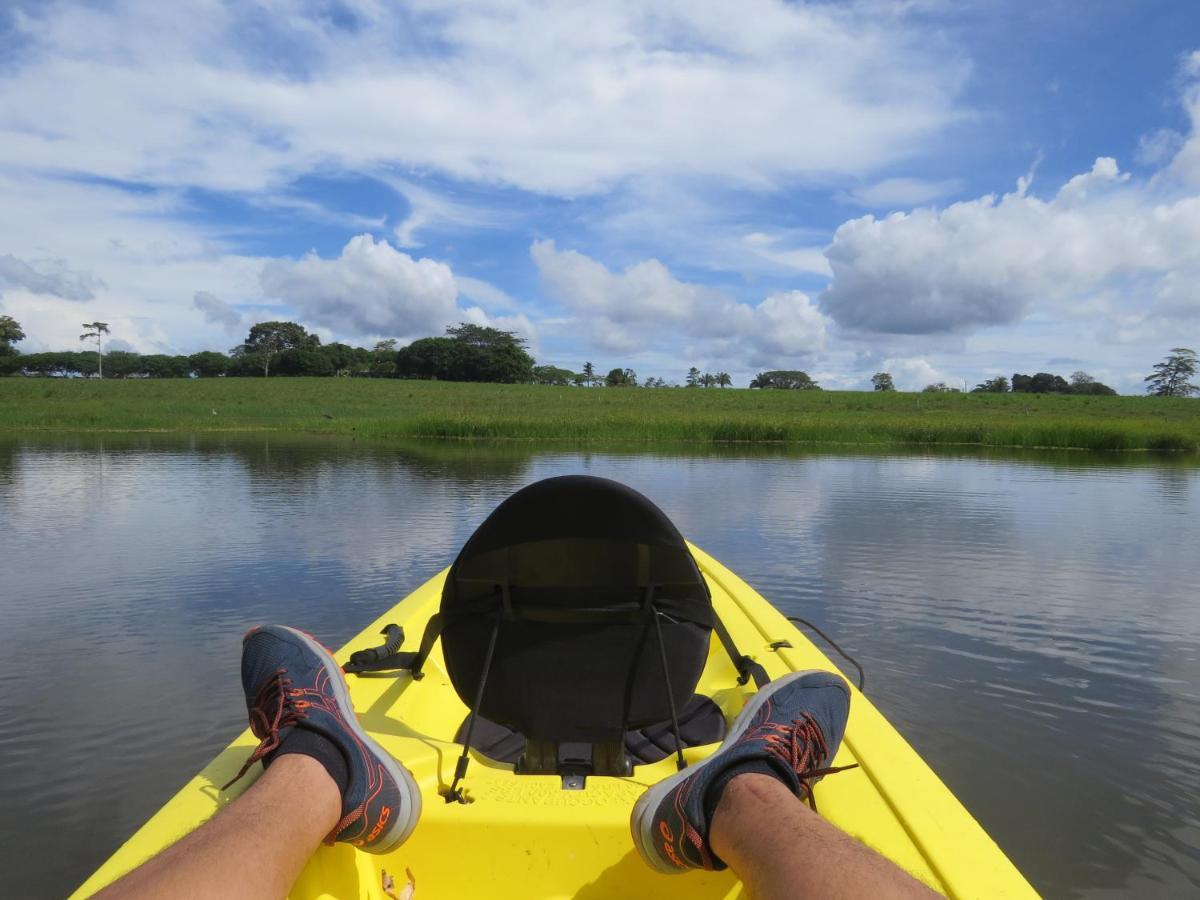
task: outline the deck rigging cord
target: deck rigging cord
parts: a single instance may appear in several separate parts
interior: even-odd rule
[[[857,670],[858,674],[857,686],[860,692],[864,692],[865,680],[865,672],[863,667],[849,654],[830,638],[818,627],[804,618],[797,616],[784,616],[787,620],[795,624],[803,625],[818,635],[831,647]]]

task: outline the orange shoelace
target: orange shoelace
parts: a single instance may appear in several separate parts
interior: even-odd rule
[[[220,788],[225,790],[242,778],[252,765],[276,749],[280,743],[280,731],[295,724],[306,716],[307,701],[298,699],[304,692],[290,688],[291,681],[286,675],[286,670],[281,668],[259,688],[250,710],[250,725],[253,734],[260,739],[260,743],[251,754],[235,777]]]
[[[828,746],[820,727],[810,714],[806,712],[789,724],[769,722],[759,727],[769,733],[760,735],[769,752],[783,759],[798,776],[803,799],[807,799],[813,810],[817,809],[814,793],[810,781],[825,775],[856,768],[857,764],[835,767],[822,767],[829,757]]]

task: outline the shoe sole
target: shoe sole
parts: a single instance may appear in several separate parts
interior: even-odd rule
[[[751,697],[737,716],[718,749],[704,759],[655,784],[642,793],[634,807],[631,816],[631,829],[634,842],[641,857],[655,869],[665,874],[679,874],[690,870],[686,867],[678,867],[660,855],[653,847],[654,817],[663,799],[680,783],[717,758],[721,752],[738,740],[745,731],[751,718],[777,690],[801,678],[822,670],[805,670],[791,673],[771,682],[773,688],[770,692],[759,691]]]
[[[378,840],[369,846],[361,846],[357,849],[374,854],[386,854],[407,840],[415,828],[420,816],[422,801],[419,787],[409,771],[396,760],[362,729],[355,712],[344,673],[328,649],[306,633],[286,626],[276,626],[302,642],[316,654],[330,677],[329,682],[346,725],[367,748],[371,750],[400,787],[404,801],[402,810],[406,815],[395,818]]]

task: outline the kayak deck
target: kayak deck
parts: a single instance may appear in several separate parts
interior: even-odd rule
[[[399,898],[411,877],[417,897],[585,897],[732,898],[746,896],[732,872],[665,876],[652,871],[636,854],[629,832],[629,811],[644,788],[676,772],[674,756],[636,768],[630,778],[589,777],[584,790],[563,790],[559,776],[515,776],[511,767],[475,754],[463,785],[470,804],[446,803],[439,794],[449,785],[461,747],[453,738],[467,711],[446,676],[439,641],[427,663],[422,681],[394,671],[348,677],[354,704],[364,728],[411,771],[421,788],[424,806],[414,836],[390,854],[375,857],[342,844],[318,849],[292,890],[292,898]],[[1021,874],[919,756],[861,693],[851,687],[853,697],[845,739],[833,764],[861,766],[826,778],[815,788],[822,816],[950,897],[1036,897]],[[257,742],[248,729],[136,832],[73,896],[87,897],[200,825],[249,786],[250,775],[224,792],[219,789],[240,767]],[[713,604],[740,650],[758,660],[772,678],[800,669],[837,669],[806,637],[738,577],[699,549],[690,547],[712,593]],[[344,664],[351,651],[376,644],[384,624],[399,623],[414,642],[440,603],[444,571],[381,616],[335,655]],[[714,635],[698,693],[711,697],[731,722],[754,687],[736,685],[737,672]],[[688,760],[703,759],[716,745],[685,749]],[[790,641],[791,647],[771,648],[776,641]]]

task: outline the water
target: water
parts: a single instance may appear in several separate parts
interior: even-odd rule
[[[0,439],[0,867],[10,896],[53,897],[69,892],[245,724],[237,674],[239,634],[255,621],[292,622],[339,646],[388,604],[446,565],[477,523],[505,496],[528,482],[558,473],[587,472],[624,480],[657,501],[690,537],[736,570],[784,610],[814,619],[866,665],[870,695],[1045,895],[1063,897],[1194,895],[1200,887],[1200,560],[1200,471],[1188,461],[1085,455],[824,455],[741,449],[703,455],[643,455],[457,444],[392,446],[265,437]]]

